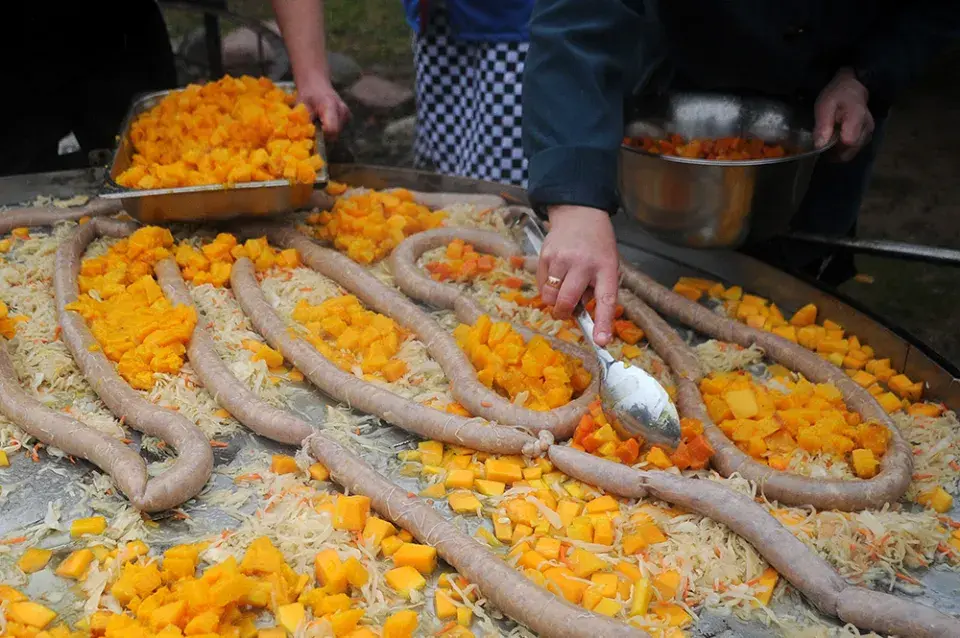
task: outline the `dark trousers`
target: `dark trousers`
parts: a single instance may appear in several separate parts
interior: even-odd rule
[[[173,88],[177,85],[175,64],[164,20],[155,0],[99,0],[95,2],[38,2],[34,0],[7,6],[0,33],[0,61],[6,86],[2,108],[5,115],[0,121],[0,175],[39,172],[86,166],[89,151],[113,148],[125,113],[137,93]],[[58,156],[58,141],[73,131],[82,151],[72,156]]]

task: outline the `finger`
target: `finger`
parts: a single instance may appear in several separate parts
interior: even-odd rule
[[[554,315],[560,318],[568,318],[576,306],[581,300],[592,279],[592,272],[584,266],[567,271],[555,302]]]
[[[831,98],[827,98],[817,102],[815,106],[815,128],[814,139],[816,148],[822,148],[828,143],[833,134],[837,115],[837,103],[835,99]]]
[[[335,137],[339,132],[341,127],[341,123],[336,102],[326,98],[322,103],[320,110],[324,134]]]
[[[338,110],[340,117],[340,121],[342,124],[342,126],[347,124],[352,118],[352,114],[350,108],[342,100],[338,100]]]
[[[598,345],[603,346],[607,345],[611,339],[616,306],[619,280],[617,268],[600,270],[597,274],[594,284],[594,296],[596,300],[594,340]]]
[[[861,108],[854,108],[842,113],[841,120],[840,138],[843,145],[853,147],[859,146],[864,133],[865,119],[865,110]]]
[[[546,304],[551,306],[556,303],[559,291],[559,287],[549,284],[549,277],[554,277],[561,281],[561,286],[568,272],[568,266],[563,260],[554,258],[549,261],[549,269],[546,273],[543,283],[540,286],[540,293],[542,301]]]

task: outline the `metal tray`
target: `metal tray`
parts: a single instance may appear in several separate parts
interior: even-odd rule
[[[618,229],[621,253],[662,283],[672,283],[679,276],[704,276],[740,284],[750,290],[774,298],[783,307],[793,307],[814,300],[829,318],[848,326],[907,369],[908,374],[929,382],[931,395],[955,408],[960,406],[960,384],[956,382],[957,371],[910,336],[888,327],[836,298],[746,256],[723,251],[697,251],[664,245],[637,231],[634,223]],[[24,527],[42,520],[50,506],[62,507],[62,521],[94,513],[79,497],[75,485],[94,471],[92,465],[44,456],[41,463],[33,463],[25,453],[11,456],[11,467],[0,471],[0,538],[16,537]],[[522,189],[485,182],[410,170],[350,165],[332,165],[329,174],[339,181],[372,188],[402,187],[423,191],[501,194],[520,204],[525,202]],[[153,550],[161,551],[173,544],[212,535],[237,527],[238,522],[225,510],[200,501],[191,501],[181,508],[188,520],[163,519],[147,541]],[[42,194],[66,197],[94,192],[99,177],[91,171],[66,172],[0,178],[0,204],[15,204]],[[766,638],[784,635],[775,627],[756,621],[745,622],[717,612],[701,611],[698,625],[685,630],[690,638]],[[949,613],[960,613],[960,573],[939,568],[916,574],[926,588],[916,599]],[[228,447],[214,449],[215,464],[219,470],[240,466],[250,454],[290,452],[294,449],[244,431],[226,440]],[[76,594],[68,591],[69,581],[50,576],[49,570],[33,575],[24,592],[60,612],[63,620],[76,620]],[[289,407],[306,420],[322,428],[330,400],[317,391],[302,389]],[[357,449],[357,453],[406,490],[418,492],[417,479],[399,476],[400,461],[371,449]],[[394,427],[372,421],[363,427],[376,431],[382,445],[399,450],[417,438]],[[57,552],[57,561],[77,546],[66,529],[47,537],[41,545]],[[785,597],[776,603],[775,612],[796,612],[794,599]],[[210,489],[231,489],[232,483],[224,476],[215,473]],[[247,514],[265,503],[253,500],[245,504]],[[500,625],[504,636],[510,632],[513,623],[504,620]],[[443,501],[436,504],[448,519],[452,514]],[[949,515],[960,517],[960,504]],[[131,432],[136,446],[140,434]],[[474,519],[468,533],[481,522]],[[430,604],[421,609],[426,617]]]
[[[313,190],[325,187],[329,178],[322,129],[318,125],[315,139],[315,150],[325,162],[313,184],[295,184],[285,180],[241,183],[231,187],[224,185],[209,185],[145,190],[128,188],[118,184],[115,179],[132,164],[135,149],[129,135],[131,126],[139,115],[157,105],[162,99],[175,91],[159,91],[142,95],[134,100],[123,122],[116,148],[99,194],[106,199],[120,199],[125,210],[140,222],[147,224],[194,221],[222,220],[244,215],[270,215],[305,207]],[[295,89],[294,82],[279,82],[275,85],[291,94]]]

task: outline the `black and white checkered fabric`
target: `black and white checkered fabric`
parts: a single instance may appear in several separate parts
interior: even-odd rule
[[[429,24],[413,42],[416,73],[417,131],[414,153],[415,167],[445,174],[526,186],[527,168],[521,142],[521,80],[528,42],[483,42],[463,41],[452,38],[444,9],[436,7],[431,14]]]

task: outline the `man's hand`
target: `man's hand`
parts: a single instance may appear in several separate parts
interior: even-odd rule
[[[849,161],[870,141],[875,125],[873,117],[868,108],[868,90],[858,80],[851,69],[842,68],[821,92],[815,105],[815,143],[818,149],[827,144],[834,132],[836,124],[840,126],[840,142],[841,146],[839,158],[843,161]]]
[[[569,316],[588,288],[592,287],[596,301],[594,341],[603,347],[611,338],[619,281],[619,259],[615,235],[608,213],[597,209],[579,206],[555,206],[548,210],[550,229],[541,251],[537,275],[538,285],[542,299],[546,304],[555,306],[555,313],[561,317]]]
[[[323,132],[326,137],[335,138],[350,119],[351,115],[350,111],[330,82],[327,77],[318,74],[302,82],[297,81],[298,98],[308,109],[312,115],[318,116],[322,124]]]

